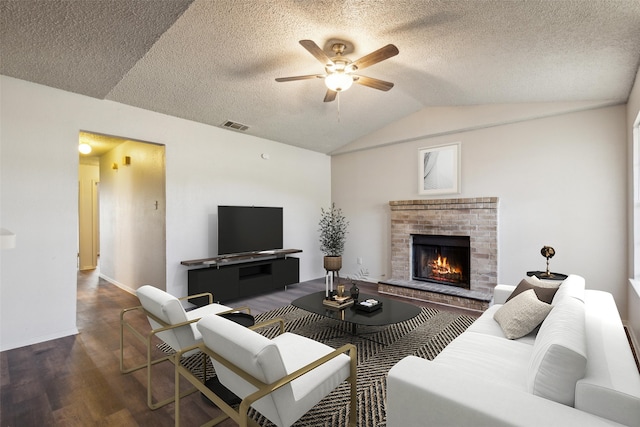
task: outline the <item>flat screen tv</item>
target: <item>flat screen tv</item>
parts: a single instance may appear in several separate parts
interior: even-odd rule
[[[228,206],[218,206],[218,254],[220,255],[270,250],[283,248],[283,208],[279,207]]]

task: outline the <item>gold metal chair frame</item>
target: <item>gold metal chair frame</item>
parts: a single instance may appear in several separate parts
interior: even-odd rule
[[[320,358],[273,383],[267,385],[239,368],[230,361],[224,358],[207,347],[203,343],[183,350],[179,354],[198,348],[203,353],[213,358],[254,386],[259,390],[244,398],[236,410],[205,386],[203,382],[180,364],[175,364],[175,426],[180,427],[180,392],[179,388],[180,374],[184,377],[225,413],[201,426],[214,426],[229,418],[236,422],[241,427],[259,427],[258,423],[248,417],[249,408],[254,402],[345,352],[349,352],[350,362],[350,374],[348,380],[350,384],[350,402],[349,427],[356,427],[357,403],[357,362],[356,347],[352,344],[347,344]],[[267,326],[274,323],[280,323],[280,334],[284,333],[284,323],[282,319],[277,318],[249,327],[255,329]]]
[[[162,401],[154,402],[152,392],[152,366],[161,362],[168,361],[177,366],[185,351],[166,356],[156,359],[152,359],[152,343],[153,337],[159,333],[194,323],[201,319],[198,318],[172,325],[168,324],[151,313],[146,310],[141,305],[123,309],[120,314],[120,369],[121,373],[126,374],[139,370],[143,368],[147,368],[147,404],[150,409],[154,410],[175,401],[175,396],[170,397]],[[124,331],[125,327],[137,338],[146,345],[146,362],[142,364],[129,368],[125,368],[124,363]],[[136,329],[125,319],[125,315],[133,311],[138,311],[158,322],[162,327],[151,330],[145,335]],[[209,304],[213,303],[213,295],[210,293],[203,293],[179,298],[180,301],[189,300],[194,298],[207,296],[209,300]],[[243,306],[218,313],[216,314],[224,314],[245,311],[250,315],[250,307]],[[202,353],[203,371],[204,378],[206,378],[206,355]],[[192,389],[182,393],[181,398],[197,391],[197,389]]]

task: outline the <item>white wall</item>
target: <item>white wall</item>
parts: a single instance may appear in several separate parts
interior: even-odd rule
[[[167,144],[167,289],[172,293],[186,295],[187,269],[179,265],[180,260],[196,259],[217,254],[216,242],[217,205],[283,206],[284,226],[283,247],[296,248],[304,251],[300,256],[300,281],[323,277],[322,256],[319,250],[317,227],[321,207],[330,206],[330,158],[326,155],[207,126],[192,123],[193,129],[189,143]],[[268,154],[269,159],[262,159],[261,154]]]
[[[76,281],[78,218],[78,130],[65,122],[63,117],[68,110],[70,95],[58,96],[49,90],[0,77],[0,138],[1,226],[16,233],[16,248],[0,251],[0,351],[76,333]]]
[[[102,235],[100,250],[100,276],[131,292],[145,284],[151,284],[161,289],[166,289],[166,240],[165,219],[166,213],[165,190],[165,146],[135,141],[127,140],[100,157],[100,228]],[[124,164],[123,159],[126,155],[131,160],[129,165]],[[113,168],[114,163],[118,169]]]
[[[322,256],[317,245],[317,226],[320,208],[330,205],[330,159],[325,155],[108,101],[102,101],[0,75],[1,187],[0,225],[17,233],[17,248],[1,251],[0,292],[0,351],[76,333],[76,266],[78,213],[78,131],[83,130],[164,144],[166,148],[166,188],[167,290],[177,295],[186,295],[187,273],[180,260],[211,256],[209,240],[210,216],[219,204],[267,205],[284,207],[285,223],[284,245],[301,249],[301,281],[322,276]],[[261,153],[270,153],[270,160],[262,160]]]
[[[626,174],[626,141],[625,106],[616,106],[549,117],[501,124],[501,117],[485,113],[490,128],[475,124],[474,129],[457,133],[454,128],[437,136],[365,149],[356,143],[358,151],[332,156],[332,200],[343,210],[351,223],[343,262],[345,275],[359,270],[355,260],[360,256],[374,281],[390,274],[390,246],[389,201],[424,198],[418,195],[418,148],[461,141],[462,161],[462,193],[443,197],[499,197],[499,282],[517,284],[527,271],[543,269],[546,261],[540,254],[541,247],[548,244],[556,249],[556,255],[551,261],[552,271],[584,275],[589,288],[606,290],[614,294],[622,317],[626,316],[627,271]],[[413,117],[414,128],[404,127],[405,137],[419,136],[419,123],[442,122],[426,113],[423,118]],[[376,135],[368,135],[369,144],[377,144]],[[388,137],[388,132],[383,129],[381,140]],[[482,107],[474,107],[475,112],[482,113]],[[486,111],[499,111],[493,105]]]
[[[628,100],[627,107],[627,121],[626,126],[628,133],[627,137],[628,155],[628,192],[629,196],[628,213],[629,234],[628,232],[629,264],[628,272],[630,278],[636,277],[640,277],[640,271],[634,271],[634,265],[640,264],[640,253],[636,244],[634,249],[633,235],[639,235],[640,231],[634,228],[634,221],[633,173],[633,137],[632,130],[635,123],[640,114],[640,69],[636,77],[635,83]],[[628,323],[634,336],[636,345],[640,345],[640,284],[637,280],[634,288],[630,283],[627,289],[628,293]]]

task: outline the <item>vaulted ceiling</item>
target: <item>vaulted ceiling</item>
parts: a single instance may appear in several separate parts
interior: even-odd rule
[[[279,0],[113,0],[90,1],[44,0],[0,0],[0,74],[98,98],[121,103],[216,126],[232,120],[248,126],[244,133],[326,153],[330,152],[426,107],[564,101],[627,101],[640,61],[640,1],[634,0]],[[365,69],[362,74],[396,84],[388,93],[356,84],[333,102],[322,102],[327,88],[321,79],[278,83],[274,78],[325,72],[322,65],[298,43],[303,39],[311,39],[331,56],[331,41],[340,40],[347,44],[346,56],[354,60],[392,42],[400,50],[398,55]]]

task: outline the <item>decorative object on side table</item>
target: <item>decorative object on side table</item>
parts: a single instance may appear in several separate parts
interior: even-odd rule
[[[543,246],[540,252],[542,256],[546,258],[546,271],[528,271],[527,274],[529,276],[534,276],[540,279],[552,280],[557,281],[561,281],[565,280],[568,276],[564,274],[558,273],[554,273],[550,272],[549,265],[549,259],[555,255],[555,248],[548,246]]]
[[[546,271],[542,276],[546,278],[552,278],[554,277],[553,273],[550,272],[549,265],[549,259],[553,257],[555,255],[555,251],[553,247],[548,246],[544,246],[541,250],[541,255],[546,258]]]

